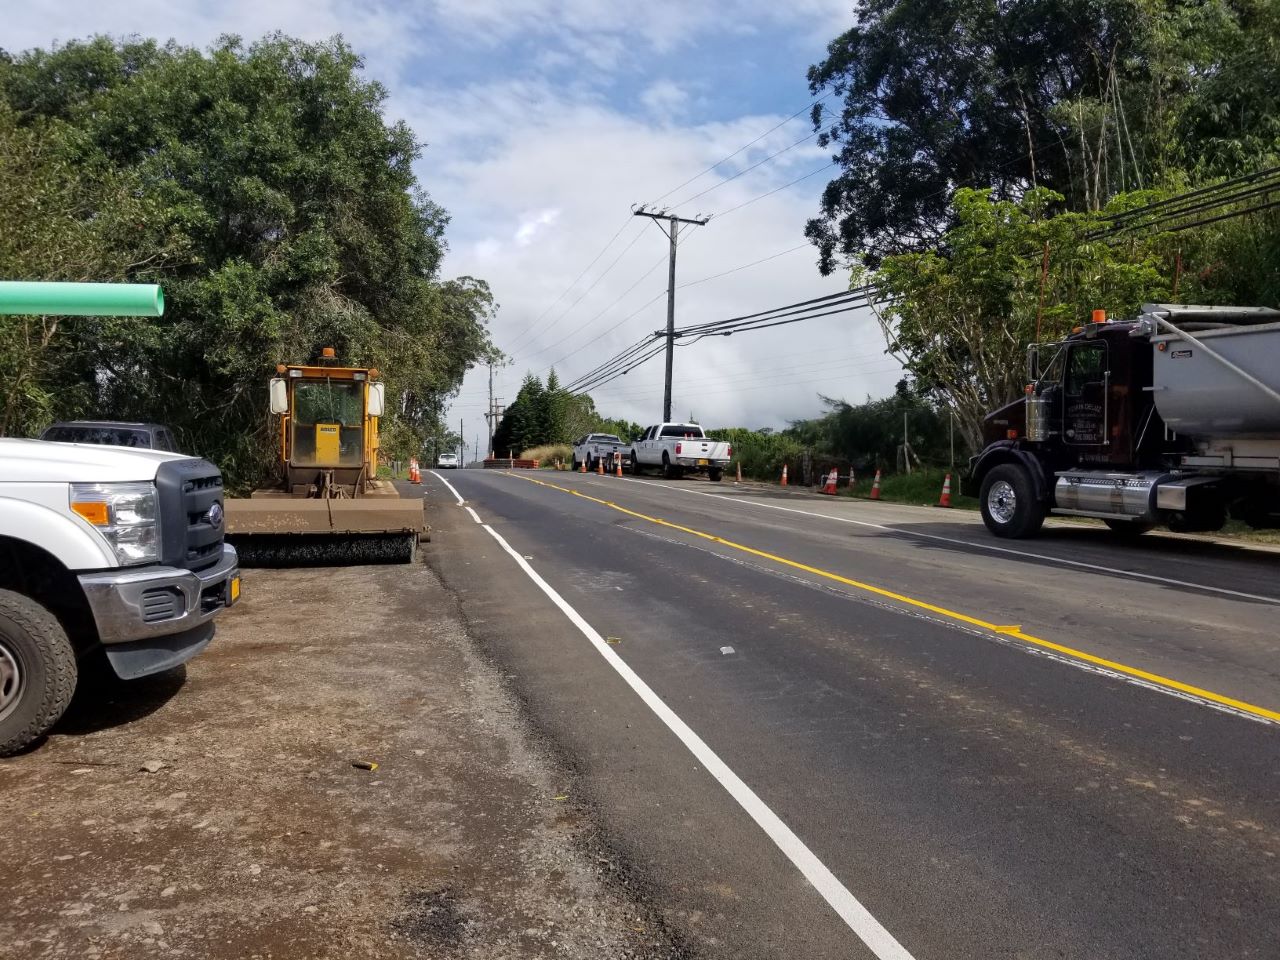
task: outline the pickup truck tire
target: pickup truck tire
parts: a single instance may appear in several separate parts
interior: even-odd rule
[[[629,465],[630,472],[633,476],[637,476],[641,475],[641,466],[635,451],[634,450],[630,452]]]
[[[573,472],[578,472],[580,463],[575,455],[571,461],[571,468]]]
[[[32,599],[9,590],[0,590],[0,756],[6,756],[23,749],[48,732],[65,711],[76,686],[77,668],[75,653],[64,629],[54,615]]]
[[[994,467],[984,476],[980,490],[980,504],[983,521],[989,530],[998,537],[1016,539],[1034,536],[1042,526],[1046,513],[1045,505],[1036,498],[1033,480],[1025,468],[1017,464],[1005,463]]]
[[[721,468],[713,467],[708,469],[708,477],[711,482],[721,482],[723,478],[723,471]]]
[[[680,470],[671,463],[668,455],[664,450],[662,458],[662,474],[663,478],[669,480],[678,479],[680,476]]]

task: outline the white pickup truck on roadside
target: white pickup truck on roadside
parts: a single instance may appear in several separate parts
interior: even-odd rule
[[[213,618],[240,598],[240,577],[236,551],[224,541],[222,476],[216,467],[202,459],[153,450],[0,438],[0,756],[21,750],[48,732],[68,706],[83,662],[103,654],[116,676],[127,680],[167,670],[189,660],[208,645],[214,634]]]
[[[632,474],[638,474],[647,467],[661,468],[664,478],[675,479],[687,472],[705,471],[712,482],[719,482],[732,457],[732,447],[726,442],[707,439],[701,426],[696,424],[674,423],[662,423],[650,427],[631,446],[628,458]]]
[[[626,456],[629,448],[618,436],[604,433],[591,433],[574,442],[572,468],[578,471],[579,465],[585,463],[589,471],[594,471],[601,460],[607,465],[612,463],[615,454],[620,453]]]

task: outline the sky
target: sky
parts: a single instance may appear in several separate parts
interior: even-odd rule
[[[490,332],[510,361],[494,373],[495,395],[509,404],[529,371],[543,378],[552,366],[566,383],[665,324],[668,244],[655,224],[631,214],[633,204],[657,204],[685,217],[712,214],[709,224],[684,231],[677,255],[676,327],[754,313],[848,288],[847,272],[822,277],[802,232],[835,168],[808,135],[806,68],[822,58],[827,43],[853,24],[853,0],[647,0],[643,3],[590,0],[272,0],[224,0],[218,4],[157,0],[39,0],[7,5],[0,46],[13,52],[100,34],[150,36],[205,48],[228,32],[250,41],[274,30],[313,41],[340,34],[365,58],[365,74],[388,89],[387,120],[405,120],[426,146],[415,170],[422,185],[451,214],[444,276],[474,275],[489,282],[499,305]],[[672,416],[714,426],[777,427],[822,412],[821,394],[856,401],[889,393],[900,375],[870,314],[852,313],[676,348]],[[601,413],[649,425],[662,417],[663,368],[659,357],[591,393]],[[463,423],[467,444],[485,433],[489,370],[470,371],[447,416]]]

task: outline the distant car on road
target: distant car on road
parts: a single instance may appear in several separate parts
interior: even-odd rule
[[[94,444],[158,450],[168,452],[179,452],[171,430],[160,424],[105,421],[70,421],[56,423],[46,428],[38,438],[43,441]]]
[[[436,465],[440,469],[457,469],[459,466],[459,459],[458,454],[450,453],[439,454]]]

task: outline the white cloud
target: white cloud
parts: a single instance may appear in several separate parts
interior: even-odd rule
[[[453,92],[457,102],[501,105],[487,114],[460,108],[441,91],[412,99],[432,106],[410,122],[427,130],[450,125],[469,142],[486,144],[454,157],[451,145],[424,159],[422,173],[436,198],[452,212],[454,239],[483,224],[531,220],[530,209],[560,211],[554,230],[539,235],[537,243],[506,249],[498,265],[477,262],[460,243],[445,263],[449,272],[482,274],[492,283],[502,309],[493,326],[496,341],[516,362],[498,373],[496,394],[510,403],[527,371],[543,376],[553,364],[566,382],[665,324],[666,242],[652,224],[630,215],[629,203],[656,198],[780,122],[779,116],[753,116],[722,123],[680,125],[621,115],[590,98],[565,95],[552,88],[517,81]],[[779,426],[820,411],[819,394],[857,400],[889,392],[900,375],[870,315],[848,314],[678,348],[675,359],[674,416],[693,414],[705,423]],[[677,326],[746,314],[844,289],[848,277],[820,277],[802,233],[828,175],[827,171],[690,231],[680,245],[677,282],[682,285],[791,249],[760,265],[677,291]],[[810,129],[799,119],[771,134],[716,173],[702,177],[663,201],[667,204],[723,183],[677,212],[687,215],[727,210],[821,167],[830,158],[807,143],[728,183],[723,178],[802,138]],[[661,417],[662,365],[660,357],[592,393],[602,412],[644,422]],[[470,375],[450,416],[479,423],[487,402],[487,372]],[[618,236],[572,289],[566,289],[616,232]]]
[[[536,213],[522,216],[518,227],[513,238],[516,244],[521,247],[527,247],[532,243],[536,235],[541,232],[542,228],[553,224],[559,219],[560,211],[554,208],[540,211]]]
[[[670,80],[662,79],[648,86],[640,95],[640,102],[649,114],[659,120],[683,116],[689,103],[689,94],[677,84]]]

